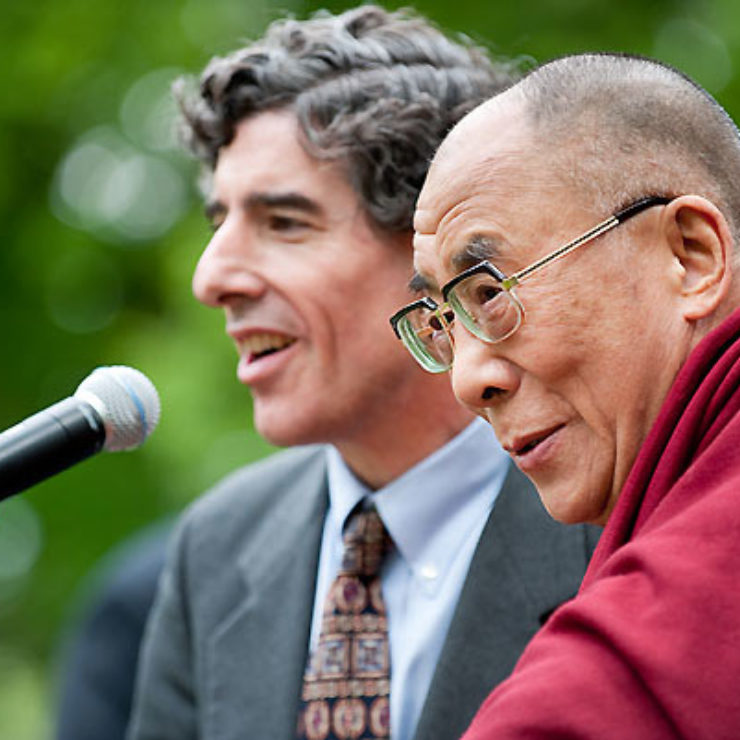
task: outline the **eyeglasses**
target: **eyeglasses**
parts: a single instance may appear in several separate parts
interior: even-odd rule
[[[512,289],[541,268],[563,257],[649,208],[669,203],[672,198],[652,196],[637,201],[617,212],[582,235],[544,256],[527,267],[507,277],[495,265],[485,260],[460,273],[442,288],[443,304],[439,305],[431,297],[424,297],[402,308],[391,317],[390,322],[396,334],[417,362],[430,373],[440,373],[451,369],[454,356],[454,343],[451,324],[456,316],[466,329],[484,342],[493,344],[508,338],[517,331],[524,319],[524,307]]]

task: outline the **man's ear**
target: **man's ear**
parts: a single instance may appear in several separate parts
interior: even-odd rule
[[[683,315],[686,320],[694,321],[710,316],[717,308],[729,291],[732,275],[733,242],[728,223],[719,209],[708,200],[700,196],[686,195],[674,199],[666,206],[663,223],[668,244],[673,254],[676,284],[683,306]]]

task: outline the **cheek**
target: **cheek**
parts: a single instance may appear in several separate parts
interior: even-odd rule
[[[550,381],[561,376],[567,376],[580,362],[582,350],[587,345],[591,327],[588,317],[590,312],[580,297],[573,294],[554,295],[550,293],[531,291],[520,296],[525,310],[524,322],[514,337],[514,342],[525,344],[529,349],[528,370],[534,374]]]
[[[630,335],[621,324],[624,314],[615,314],[591,291],[568,290],[558,295],[542,293],[537,299],[532,294],[524,325],[520,330],[522,344],[529,348],[525,369],[549,392],[558,396],[591,426],[602,428],[611,426],[609,418],[615,414],[614,398],[630,384],[629,374],[632,370],[629,360],[632,348]],[[626,374],[617,369],[620,356],[627,360]]]
[[[579,281],[564,279],[557,282],[557,291],[547,286],[532,290],[522,297],[526,316],[524,328],[540,338],[539,360],[546,362],[549,354],[560,359],[569,355],[574,365],[584,357],[593,358],[601,353],[608,355],[596,359],[608,362],[610,352],[630,337],[636,320],[634,314],[639,302],[614,282],[597,279]]]
[[[376,369],[388,364],[412,362],[402,344],[395,336],[388,319],[403,302],[404,298],[395,295],[389,284],[384,291],[381,285],[370,286],[360,280],[342,287],[341,291],[333,294],[330,300],[324,301],[314,314],[316,321],[315,331],[324,334],[321,343],[331,363],[346,369],[353,376],[355,381],[366,373],[372,373],[371,366]]]

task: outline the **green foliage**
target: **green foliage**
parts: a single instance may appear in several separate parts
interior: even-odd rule
[[[272,7],[253,0],[132,0],[122,3],[93,0],[43,0],[33,3],[5,3],[0,39],[5,85],[0,111],[0,202],[3,230],[0,252],[0,323],[3,331],[0,370],[0,430],[66,395],[98,364],[129,364],[147,373],[159,388],[163,404],[162,424],[147,445],[134,453],[99,456],[0,506],[0,738],[45,737],[53,721],[55,652],[75,594],[86,574],[115,543],[152,521],[179,510],[224,473],[271,450],[252,430],[248,393],[234,380],[236,357],[223,333],[222,316],[198,306],[190,294],[190,275],[209,234],[200,213],[195,165],[177,150],[167,132],[172,110],[165,91],[178,72],[197,73],[212,55],[234,49],[242,39],[257,36],[269,20],[287,11],[303,16],[321,6],[296,0]],[[532,0],[524,5],[502,2],[421,0],[415,7],[445,28],[457,30],[490,47],[495,55],[542,60],[573,51],[609,49],[654,55],[677,64],[708,87],[732,113],[737,113],[739,79],[733,68],[740,60],[740,7],[731,0],[620,0]],[[352,4],[333,1],[324,6],[337,12]]]

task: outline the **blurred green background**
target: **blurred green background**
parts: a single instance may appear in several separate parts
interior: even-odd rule
[[[260,33],[268,21],[287,12],[302,17],[320,7],[341,11],[353,3],[319,4],[295,0],[273,5],[261,0],[42,0],[26,3],[5,1],[0,29],[0,55],[5,83],[0,101],[0,206],[2,213],[0,232],[0,430],[65,396],[97,365],[121,363],[136,366],[152,378],[162,397],[163,415],[159,430],[141,451],[95,458],[0,505],[0,740],[33,740],[51,737],[57,688],[55,671],[60,638],[75,614],[75,599],[86,576],[110,549],[145,524],[180,509],[225,472],[271,451],[252,430],[248,393],[235,380],[236,359],[219,314],[199,307],[190,294],[190,275],[208,235],[195,182],[198,167],[178,150],[172,132],[174,109],[168,90],[172,79],[182,73],[198,73],[212,55],[228,51]],[[740,113],[740,5],[734,0],[531,0],[527,3],[421,0],[414,6],[446,29],[463,32],[499,55],[546,59],[568,52],[596,49],[623,50],[651,55],[676,64],[700,81],[737,117]]]

